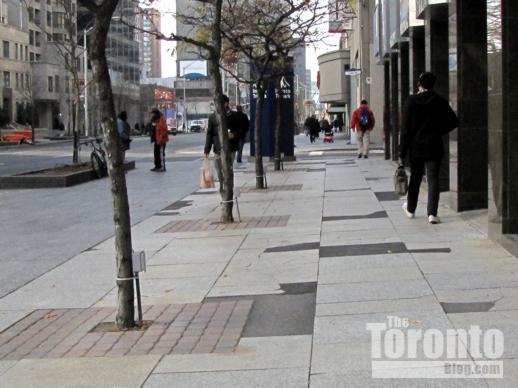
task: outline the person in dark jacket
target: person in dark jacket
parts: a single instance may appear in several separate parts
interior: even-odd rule
[[[446,100],[433,91],[436,79],[434,73],[426,72],[419,76],[418,85],[419,92],[408,97],[405,106],[403,116],[403,124],[400,142],[400,164],[404,163],[406,156],[409,160],[411,174],[408,191],[407,201],[403,206],[406,215],[410,218],[414,218],[418,200],[419,191],[425,169],[426,170],[428,186],[428,199],[427,212],[429,224],[437,224],[441,220],[437,217],[440,192],[439,183],[439,173],[441,161],[444,156],[443,141],[442,137],[457,127],[459,123],[457,117]]]
[[[211,149],[213,150],[215,156],[215,160],[214,162],[220,185],[220,193],[222,190],[222,185],[223,179],[221,158],[220,154],[221,148],[218,132],[218,123],[215,111],[209,115],[207,130],[206,133],[206,138],[204,150],[204,157],[208,159]],[[214,105],[211,103],[211,109],[214,109]]]
[[[313,116],[308,117],[305,122],[305,126],[309,132],[310,136],[310,142],[312,143],[314,142],[316,137],[318,137],[318,133],[320,129],[320,126],[318,121],[315,116],[316,115],[311,115]]]
[[[239,133],[240,138],[237,153],[237,163],[242,163],[242,153],[246,140],[246,136],[249,130],[249,119],[247,115],[243,111],[243,107],[239,105],[235,107],[237,111],[235,112],[236,120],[240,128],[240,135]]]
[[[220,193],[223,189],[223,178],[221,156],[220,157],[221,147],[218,131],[218,122],[215,111],[209,117],[204,150],[204,157],[207,159],[212,148],[215,155],[215,166],[220,184]],[[241,137],[241,129],[236,119],[235,112],[232,111],[229,106],[229,98],[224,95],[223,99],[228,128],[229,145],[231,154],[231,170],[233,167],[233,162],[239,147],[239,141]],[[210,109],[214,109],[212,103]]]

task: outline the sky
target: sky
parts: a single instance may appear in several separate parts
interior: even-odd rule
[[[306,68],[310,69],[312,80],[316,82],[318,67],[317,57],[326,52],[338,49],[339,38],[340,34],[333,34],[329,33],[328,37],[322,42],[317,43],[313,46],[306,47]],[[156,8],[162,12],[161,28],[163,34],[168,35],[175,30],[175,21],[173,16],[176,5],[176,0],[159,0],[156,4]],[[164,42],[162,44],[162,77],[171,77],[176,76],[176,69],[174,53],[175,42]],[[327,23],[319,28],[324,29],[322,32],[326,32],[327,28]]]

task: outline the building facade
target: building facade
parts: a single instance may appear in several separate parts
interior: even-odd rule
[[[76,0],[49,0],[26,3],[13,0],[0,0],[0,39],[2,43],[2,59],[0,66],[2,77],[1,105],[10,121],[17,121],[23,124],[31,122],[33,126],[51,130],[70,127],[71,113],[75,103],[70,85],[69,68],[63,64],[71,59],[69,42],[76,39]],[[25,115],[20,113],[25,110]]]
[[[447,99],[458,115],[460,122],[459,128],[443,138],[446,153],[441,172],[441,188],[451,207],[458,211],[488,209],[488,235],[516,254],[518,249],[515,237],[518,232],[518,198],[515,194],[518,187],[518,153],[515,148],[518,144],[518,85],[515,81],[515,69],[518,64],[515,45],[518,41],[518,2],[511,0],[468,1],[464,0],[372,0],[357,3],[357,8],[368,4],[372,38],[374,60],[383,72],[383,81],[371,86],[371,94],[376,93],[383,96],[385,144],[385,158],[396,160],[398,155],[400,120],[405,101],[409,94],[416,92],[416,79],[422,71],[431,71],[437,75],[436,91]],[[362,33],[357,29],[354,34]]]
[[[143,33],[142,36],[141,50],[142,62],[142,74],[143,78],[160,78],[162,73],[161,68],[161,41],[157,39],[154,35],[147,33]],[[161,22],[160,11],[153,9],[146,9],[142,16],[143,29],[146,31],[161,31]]]

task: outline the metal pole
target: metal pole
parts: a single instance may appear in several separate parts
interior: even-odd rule
[[[186,95],[186,82],[185,71],[186,67],[184,65],[183,70],[183,99],[184,115],[184,119],[185,131],[187,131],[188,130],[187,125],[188,125],[187,120],[187,114]]]
[[[140,273],[136,272],[134,273],[135,277],[135,284],[137,296],[137,301],[138,317],[138,321],[141,325],[143,322],[142,305],[141,301],[141,297],[139,279],[139,274]]]
[[[84,120],[85,126],[85,134],[88,138],[89,134],[89,125],[88,104],[88,80],[87,76],[88,66],[87,43],[87,32],[85,28],[84,30],[84,106],[85,116]]]

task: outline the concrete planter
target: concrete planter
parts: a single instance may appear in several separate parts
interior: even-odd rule
[[[54,169],[49,169],[24,173],[11,176],[0,177],[0,189],[23,189],[46,188],[60,188],[72,186],[97,179],[89,163],[75,167],[74,171],[69,171],[62,167]],[[127,171],[135,168],[135,161],[129,161],[124,163]]]

